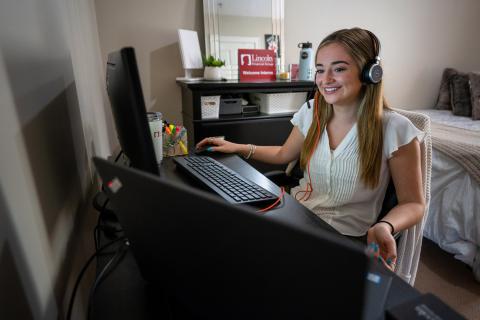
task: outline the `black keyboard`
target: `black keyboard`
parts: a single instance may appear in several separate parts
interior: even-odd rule
[[[250,181],[234,171],[217,161],[207,156],[192,156],[190,157],[178,157],[174,158],[175,163],[190,175],[194,177],[229,202],[237,204],[251,204],[272,203],[279,197]]]

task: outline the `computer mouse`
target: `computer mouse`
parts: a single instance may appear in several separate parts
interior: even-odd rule
[[[206,155],[210,154],[215,151],[208,149],[214,147],[214,145],[206,145],[199,149],[195,149],[194,153],[197,155]]]
[[[194,154],[199,154],[206,155],[216,152],[210,149],[209,151],[209,148],[216,147],[219,145],[211,144],[209,144],[208,142],[199,149],[195,148]],[[211,138],[221,139],[224,139],[224,136],[218,136],[214,137]]]

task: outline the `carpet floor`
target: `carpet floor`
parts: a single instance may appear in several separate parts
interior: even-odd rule
[[[430,292],[434,294],[459,313],[468,319],[475,320],[480,320],[480,283],[475,280],[471,268],[462,262],[454,258],[452,254],[445,252],[434,243],[424,237],[422,248],[421,256],[414,287],[422,293]]]

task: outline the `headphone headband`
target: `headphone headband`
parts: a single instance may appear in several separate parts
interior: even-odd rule
[[[365,30],[369,35],[372,41],[374,52],[375,59],[381,59],[379,58],[381,46],[379,39],[376,36],[375,34],[368,30]]]

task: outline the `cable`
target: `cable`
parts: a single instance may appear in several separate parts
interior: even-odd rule
[[[93,231],[95,247],[97,250],[100,242],[100,237],[101,233],[98,231],[103,231],[107,238],[111,239],[117,237],[119,232],[123,232],[123,228],[117,228],[115,222],[114,224],[105,222],[114,222],[110,220],[114,217],[114,216],[112,211],[106,207],[110,203],[110,199],[106,198],[100,206],[99,200],[101,192],[99,192],[96,196],[93,202],[93,206],[99,213],[98,220],[97,218],[97,223]],[[108,216],[112,216],[109,219]]]
[[[110,228],[106,228],[102,226],[102,222],[105,214],[112,211],[107,210],[107,205],[110,200],[107,195],[105,188],[105,186],[102,182],[99,192],[95,196],[93,200],[93,207],[99,212],[99,216],[95,227],[93,231],[94,237],[95,249],[98,250],[98,246],[100,242],[100,235],[99,230],[101,230],[115,234],[122,231],[122,229]],[[121,149],[112,162],[117,163],[122,155],[125,153]],[[105,199],[102,205],[99,205],[102,199],[102,195]],[[107,236],[108,238],[108,233]]]
[[[309,182],[307,182],[306,189],[297,191],[294,196],[297,201],[307,201],[310,197],[313,191],[312,180],[311,181],[310,170],[310,165],[311,159],[316,148],[317,148],[319,139],[320,137],[320,122],[318,114],[318,104],[319,94],[317,90],[314,101],[314,111],[317,124],[317,131],[315,141],[315,143],[312,148],[308,157],[307,170]],[[297,199],[297,195],[303,193],[303,196],[299,199]]]
[[[100,241],[100,235],[98,232],[98,231],[100,228],[101,221],[102,215],[109,201],[108,197],[105,201],[105,202],[99,212],[99,216],[97,222],[97,224],[94,229],[94,235],[95,249],[98,250],[98,246]]]
[[[285,191],[284,187],[281,187],[281,191],[279,197],[277,199],[274,203],[270,205],[265,208],[257,210],[257,212],[259,212],[263,213],[273,208],[280,202],[283,197],[285,193]]]
[[[95,257],[104,250],[109,247],[113,244],[121,240],[123,240],[127,238],[125,237],[121,237],[110,242],[101,247],[93,254],[90,257],[82,268],[76,280],[72,293],[69,303],[66,319],[66,320],[70,320],[76,293],[78,289],[80,282],[84,275],[88,267]]]
[[[100,283],[105,277],[107,275],[107,271],[113,270],[124,257],[127,250],[124,249],[129,247],[128,241],[125,243],[126,247],[120,246],[113,257],[108,261],[95,279],[94,283],[90,289],[88,302],[87,313],[87,319],[91,318],[93,307],[93,300],[94,294],[97,288]],[[109,267],[112,266],[112,268]]]
[[[127,238],[124,236],[120,237],[111,241],[103,246],[99,248],[100,239],[100,235],[99,230],[106,230],[101,224],[102,220],[102,216],[110,199],[107,197],[101,207],[98,200],[101,196],[106,194],[105,187],[102,183],[101,187],[101,191],[96,194],[93,201],[93,206],[99,213],[97,224],[94,229],[94,239],[95,251],[89,258],[85,264],[82,268],[76,280],[70,299],[67,312],[66,320],[71,319],[71,314],[72,312],[76,294],[80,283],[88,267],[94,259],[94,258],[99,256],[106,248],[119,241]],[[118,161],[123,154],[123,150],[121,150],[114,159],[114,163],[118,162]],[[118,249],[114,256],[109,262],[106,267],[110,265],[118,254],[119,250]],[[113,231],[115,234],[124,231],[121,229],[116,229],[116,227]],[[101,278],[101,276],[105,275],[101,273],[97,279]],[[106,254],[112,254],[111,252]]]
[[[122,154],[123,154],[123,150],[120,150],[119,154],[118,154],[114,160],[115,164],[119,159]]]
[[[312,95],[312,93],[314,97],[318,88],[318,87],[315,80],[314,83],[314,85],[311,91],[308,92],[306,100],[308,109],[311,109],[311,105],[310,102]],[[316,71],[315,74],[315,79],[316,77],[318,71]]]

